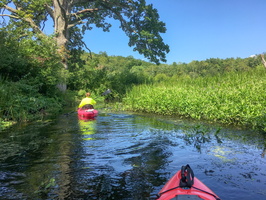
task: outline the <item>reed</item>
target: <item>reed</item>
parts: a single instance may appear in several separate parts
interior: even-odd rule
[[[266,131],[266,74],[265,69],[259,67],[256,69],[248,72],[230,73],[212,77],[201,77],[194,79],[187,77],[181,77],[178,79],[173,80],[173,79],[152,85],[145,85],[135,86],[132,90],[128,91],[126,96],[123,100],[124,108],[127,110],[142,112],[146,112],[167,115],[177,115],[195,119],[212,121],[227,124],[239,125],[258,129]]]

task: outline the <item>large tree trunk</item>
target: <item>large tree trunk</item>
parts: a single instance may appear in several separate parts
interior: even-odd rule
[[[68,16],[70,12],[71,8],[66,0],[53,0],[54,10],[53,17],[54,15],[54,28],[56,36],[56,40],[58,48],[60,54],[62,59],[61,62],[65,70],[69,69],[68,68],[68,64],[67,63],[68,59],[68,55],[67,44],[69,39],[68,20]],[[56,86],[62,91],[66,91],[66,80],[61,80],[63,81]]]
[[[262,59],[262,62],[265,68],[266,68],[266,62],[264,58],[264,54],[260,54]]]
[[[62,57],[62,65],[63,63],[65,69],[67,69],[67,53],[68,55],[67,46],[66,48],[68,41],[69,37],[68,22],[68,16],[70,12],[70,6],[68,5],[68,1],[64,0],[53,0],[54,6],[54,26],[56,37],[56,41],[59,48],[59,52]]]

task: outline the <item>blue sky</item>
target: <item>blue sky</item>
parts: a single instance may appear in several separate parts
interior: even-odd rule
[[[252,55],[266,52],[266,0],[146,0],[147,4],[152,4],[157,9],[160,16],[160,20],[166,23],[167,32],[162,35],[164,42],[170,46],[170,51],[167,55],[167,64],[183,62],[188,63],[194,60],[205,60],[211,58],[245,58]],[[122,56],[132,56],[136,58],[146,60],[143,56],[132,50],[134,49],[128,46],[128,39],[124,32],[119,27],[119,21],[111,20],[112,26],[109,32],[103,32],[102,29],[96,28],[86,32],[83,40],[93,53],[105,52],[109,55]],[[52,33],[51,27],[46,34]]]
[[[194,60],[205,60],[211,58],[244,58],[254,54],[258,54],[266,52],[266,0],[145,0],[149,5],[151,2],[158,11],[161,20],[166,23],[167,32],[161,36],[170,47],[170,52],[167,56],[167,64],[183,62],[188,63]],[[87,45],[91,51],[97,53],[106,51],[108,55],[131,56],[144,60],[144,57],[133,51],[133,48],[128,47],[128,39],[124,32],[119,27],[119,22],[114,22],[110,32],[104,32],[100,29],[95,28],[87,32],[84,38]]]

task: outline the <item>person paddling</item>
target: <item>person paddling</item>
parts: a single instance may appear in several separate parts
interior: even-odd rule
[[[96,104],[96,101],[90,97],[90,93],[88,91],[86,94],[86,97],[82,99],[82,100],[79,105],[78,108],[80,108],[84,110],[89,109],[94,109],[94,105]]]

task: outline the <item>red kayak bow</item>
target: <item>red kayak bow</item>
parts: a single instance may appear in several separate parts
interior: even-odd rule
[[[159,193],[159,196],[157,200],[176,200],[191,199],[216,200],[220,200],[220,198],[210,189],[205,185],[198,179],[195,177],[193,172],[189,165],[185,165],[187,166],[182,166],[181,170],[178,171],[165,185]]]

